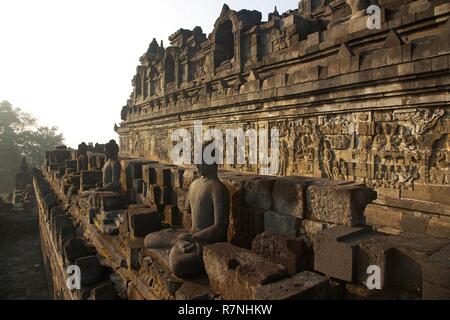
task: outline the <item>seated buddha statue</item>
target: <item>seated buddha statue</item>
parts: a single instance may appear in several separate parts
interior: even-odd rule
[[[204,245],[227,241],[229,206],[230,199],[228,190],[225,186],[219,179],[217,173],[217,163],[207,164],[202,156],[202,163],[197,165],[199,177],[193,181],[189,189],[188,193],[186,209],[192,216],[192,227],[190,231],[180,232],[172,232],[173,229],[152,233],[145,238],[144,244],[147,249],[169,249],[169,265],[170,269],[177,277],[184,278],[189,278],[197,276],[204,273],[204,269],[202,253]],[[207,144],[204,144],[204,149]]]
[[[105,146],[105,156],[107,160],[102,169],[102,182],[98,184],[96,188],[86,191],[82,195],[82,197],[87,197],[98,192],[120,192],[120,185],[121,165],[118,156],[119,151],[119,147],[115,141],[116,140],[110,140]]]
[[[77,172],[80,172],[84,170],[88,170],[88,159],[87,155],[88,147],[85,142],[82,142],[78,147],[77,169]]]
[[[105,156],[107,160],[105,164],[102,169],[103,177],[102,186],[97,188],[96,187],[96,191],[105,191],[120,192],[120,181],[121,167],[120,162],[118,158],[119,148],[115,140],[110,140],[105,146]]]

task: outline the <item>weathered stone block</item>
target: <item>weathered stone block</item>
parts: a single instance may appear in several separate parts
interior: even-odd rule
[[[391,236],[392,245],[396,251],[391,262],[393,266],[389,274],[390,279],[389,284],[390,289],[400,290],[420,296],[422,290],[423,278],[423,266],[428,258],[450,243],[448,239],[433,238],[418,234],[407,233],[403,233],[396,236]]]
[[[427,231],[427,235],[433,236],[437,237],[450,238],[450,217],[444,217],[440,216],[442,217],[434,217],[430,219]]]
[[[159,202],[160,197],[161,199],[161,190],[159,186],[153,185],[147,185],[147,190],[146,195],[147,193],[147,198],[154,204],[160,203]]]
[[[48,216],[49,220],[52,221],[54,217],[65,214],[66,212],[66,211],[63,206],[59,205],[51,207],[50,212],[50,214]]]
[[[159,187],[160,191],[159,195],[159,199],[156,199],[156,204],[167,205],[169,205],[171,202],[171,197],[172,191],[171,187],[163,186],[165,187]]]
[[[308,219],[350,226],[354,226],[363,222],[363,213],[366,205],[372,201],[374,197],[372,192],[364,187],[349,185],[312,185],[307,188],[307,203]]]
[[[287,277],[287,271],[285,267],[266,260],[252,253],[248,250],[236,247],[227,243],[218,243],[220,244],[209,245],[204,247],[203,258],[206,271],[212,287],[215,292],[220,294],[223,298],[241,300],[255,299],[255,295],[258,287],[274,282]]]
[[[129,210],[128,213],[129,224],[130,232],[133,237],[144,237],[150,233],[155,232],[161,230],[161,217],[159,212],[154,209],[150,208],[141,208],[139,209]]]
[[[252,179],[245,182],[244,189],[245,187],[244,195],[246,204],[261,209],[270,210],[272,206],[272,191],[274,183],[274,180],[263,178],[256,179]]]
[[[104,193],[106,194],[100,194],[99,197],[100,208],[104,211],[112,211],[116,210],[123,209],[126,207],[126,201],[124,197],[122,195],[118,194],[110,193],[112,194],[108,194]]]
[[[160,166],[160,164],[156,163],[147,163],[142,166],[142,178],[146,184],[147,183],[149,185],[153,185],[157,183],[157,178],[156,167]]]
[[[308,180],[290,179],[283,179],[275,182],[272,194],[272,206],[273,210],[281,214],[292,215],[298,218],[304,218],[305,214],[304,209],[305,208],[304,201],[306,188],[310,182]]]
[[[81,171],[80,175],[80,179],[81,189],[80,187],[81,192],[91,189],[102,183],[102,171]]]
[[[93,285],[104,280],[105,278],[105,273],[103,268],[99,262],[96,256],[92,255],[92,256],[81,257],[76,259],[75,264],[80,268],[81,278],[81,284],[82,288]]]
[[[75,238],[76,236],[76,231],[74,226],[72,225],[68,225],[60,228],[58,235],[58,248],[62,251],[65,243],[71,239]]]
[[[139,252],[144,248],[144,244],[142,239],[126,239],[125,253],[126,257],[126,263],[129,268],[133,270],[139,270],[141,266],[140,264],[139,257]]]
[[[156,172],[156,184],[159,186],[170,186],[171,184],[171,167],[163,166],[159,166],[155,168]]]
[[[171,174],[171,185],[175,188],[182,188],[183,184],[183,180],[185,168],[174,167],[172,168],[170,168]]]
[[[59,235],[61,228],[66,227],[64,226],[69,226],[73,225],[73,222],[69,215],[62,214],[64,215],[59,215],[54,217],[51,224],[52,230],[56,240],[57,238],[58,234]]]
[[[391,242],[391,238],[387,235],[376,233],[361,240],[356,251],[357,255],[356,262],[356,281],[360,284],[366,285],[369,275],[367,272],[369,266],[378,266],[380,271],[380,281],[381,289],[384,289],[389,286],[391,273],[394,266],[392,264],[393,255],[395,254],[393,246]]]
[[[450,289],[447,289],[447,288],[440,285],[437,285],[424,281],[422,287],[422,298],[425,300],[449,300],[450,298]]]
[[[300,234],[306,235],[310,238],[315,238],[318,233],[323,230],[327,228],[329,228],[334,226],[336,225],[331,224],[327,224],[327,223],[310,220],[302,220],[301,223],[300,230]]]
[[[371,234],[371,230],[367,228],[353,228],[345,226],[338,226],[323,230],[317,234],[314,244],[314,270],[325,274],[331,277],[350,282],[354,281],[356,278],[356,262],[358,241],[363,237]]]
[[[76,172],[77,168],[77,160],[65,160],[65,165],[66,169],[74,169]]]
[[[48,217],[51,211],[52,207],[57,205],[58,203],[58,201],[55,195],[51,193],[47,194],[46,194],[43,199],[44,209],[45,207],[47,217]]]
[[[210,291],[209,287],[204,285],[193,282],[184,282],[181,286],[176,292],[176,300],[209,300],[210,298]]]
[[[142,193],[143,191],[143,180],[139,178],[135,179],[133,179],[133,191],[137,193]]]
[[[410,212],[412,213],[410,214],[405,212],[403,216],[403,218],[401,222],[401,230],[407,232],[423,234],[426,234],[427,231],[430,218],[426,216],[419,213]]]
[[[423,288],[422,297],[425,299],[443,299],[447,300],[450,299],[450,245],[448,245],[429,257],[428,257],[423,267],[423,281],[422,290]]]
[[[329,280],[325,277],[309,271],[305,271],[295,275],[292,277],[262,286],[256,289],[255,299],[262,300],[324,300],[328,298],[329,290]]]
[[[398,209],[381,205],[375,204],[371,204],[366,207],[364,214],[366,220],[366,224],[376,226],[389,227],[401,230],[401,223],[403,219],[403,213],[401,209]]]
[[[275,234],[295,236],[297,232],[297,219],[293,216],[288,216],[279,214],[273,211],[264,211],[264,231],[270,231]]]
[[[172,226],[178,226],[182,225],[182,218],[180,213],[178,209],[178,207],[171,205],[167,205],[164,207],[163,216],[163,221],[168,224]]]
[[[171,204],[177,206],[179,209],[184,210],[186,209],[187,203],[188,190],[181,188],[176,188],[172,190],[171,195]]]
[[[306,269],[309,264],[309,252],[307,244],[307,239],[303,237],[291,237],[283,235],[276,235],[269,232],[265,232],[255,237],[252,243],[252,252],[266,259],[285,266],[291,275]]]
[[[91,246],[86,240],[79,238],[73,238],[66,242],[63,247],[63,251],[66,265],[72,264],[79,258],[87,256],[95,255],[96,251],[95,247]]]
[[[228,236],[229,241],[233,244],[240,247],[251,249],[251,243],[255,236],[263,232],[264,232],[264,214],[265,210],[246,206],[247,207],[236,207],[231,213],[231,217],[229,225]]]

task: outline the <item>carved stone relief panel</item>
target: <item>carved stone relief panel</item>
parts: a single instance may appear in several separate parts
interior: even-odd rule
[[[257,121],[234,124],[223,124],[204,127],[204,131],[210,128],[219,129],[223,136],[223,155],[226,156],[226,129],[242,129],[244,133],[251,129],[256,130],[265,127],[269,138],[271,129],[277,128],[279,132],[279,160],[278,175],[296,175],[325,178],[336,180],[361,181],[377,187],[412,190],[415,182],[437,184],[449,184],[449,164],[450,153],[447,128],[445,128],[446,114],[444,108],[420,109],[409,108],[395,111],[372,111],[338,114],[323,116],[311,116],[280,121],[270,121],[266,127]],[[161,160],[170,161],[170,157],[172,145],[170,131],[157,129],[143,132],[130,131],[129,140],[121,142],[133,156],[154,156]],[[238,163],[236,148],[234,154],[234,164],[223,163],[225,168],[257,173],[261,167],[260,163],[250,163],[249,152],[252,143],[246,135],[245,144],[245,163]],[[226,93],[227,85],[225,81],[213,94],[217,96]],[[199,94],[207,94],[207,87]],[[193,137],[193,128],[186,128],[190,131]],[[268,142],[270,156],[270,139]]]

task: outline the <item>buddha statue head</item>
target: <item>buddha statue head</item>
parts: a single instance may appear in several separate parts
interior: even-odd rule
[[[86,155],[87,151],[88,151],[88,147],[85,142],[82,142],[82,143],[78,145],[78,153],[81,155]]]
[[[105,146],[105,155],[107,159],[116,160],[118,159],[119,147],[116,142],[115,140],[110,140]]]
[[[216,145],[214,141],[210,140],[211,141],[205,141],[202,145],[202,155],[201,159],[202,159],[201,163],[196,165],[198,172],[199,176],[212,177],[217,177],[218,166],[215,160],[216,152]],[[206,150],[206,155],[204,154]]]

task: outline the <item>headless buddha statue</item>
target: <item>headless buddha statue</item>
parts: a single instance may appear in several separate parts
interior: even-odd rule
[[[217,170],[217,164],[207,164],[203,160],[201,164],[197,165],[198,172],[200,177],[193,181],[189,189],[187,201],[187,210],[192,216],[192,227],[190,232],[173,233],[172,230],[165,230],[158,232],[149,234],[145,239],[144,244],[147,249],[170,249],[169,256],[169,266],[172,272],[177,276],[181,278],[190,278],[202,274],[204,270],[202,251],[204,245],[227,241],[228,220],[229,212],[229,194],[227,189],[223,183],[218,179]]]

